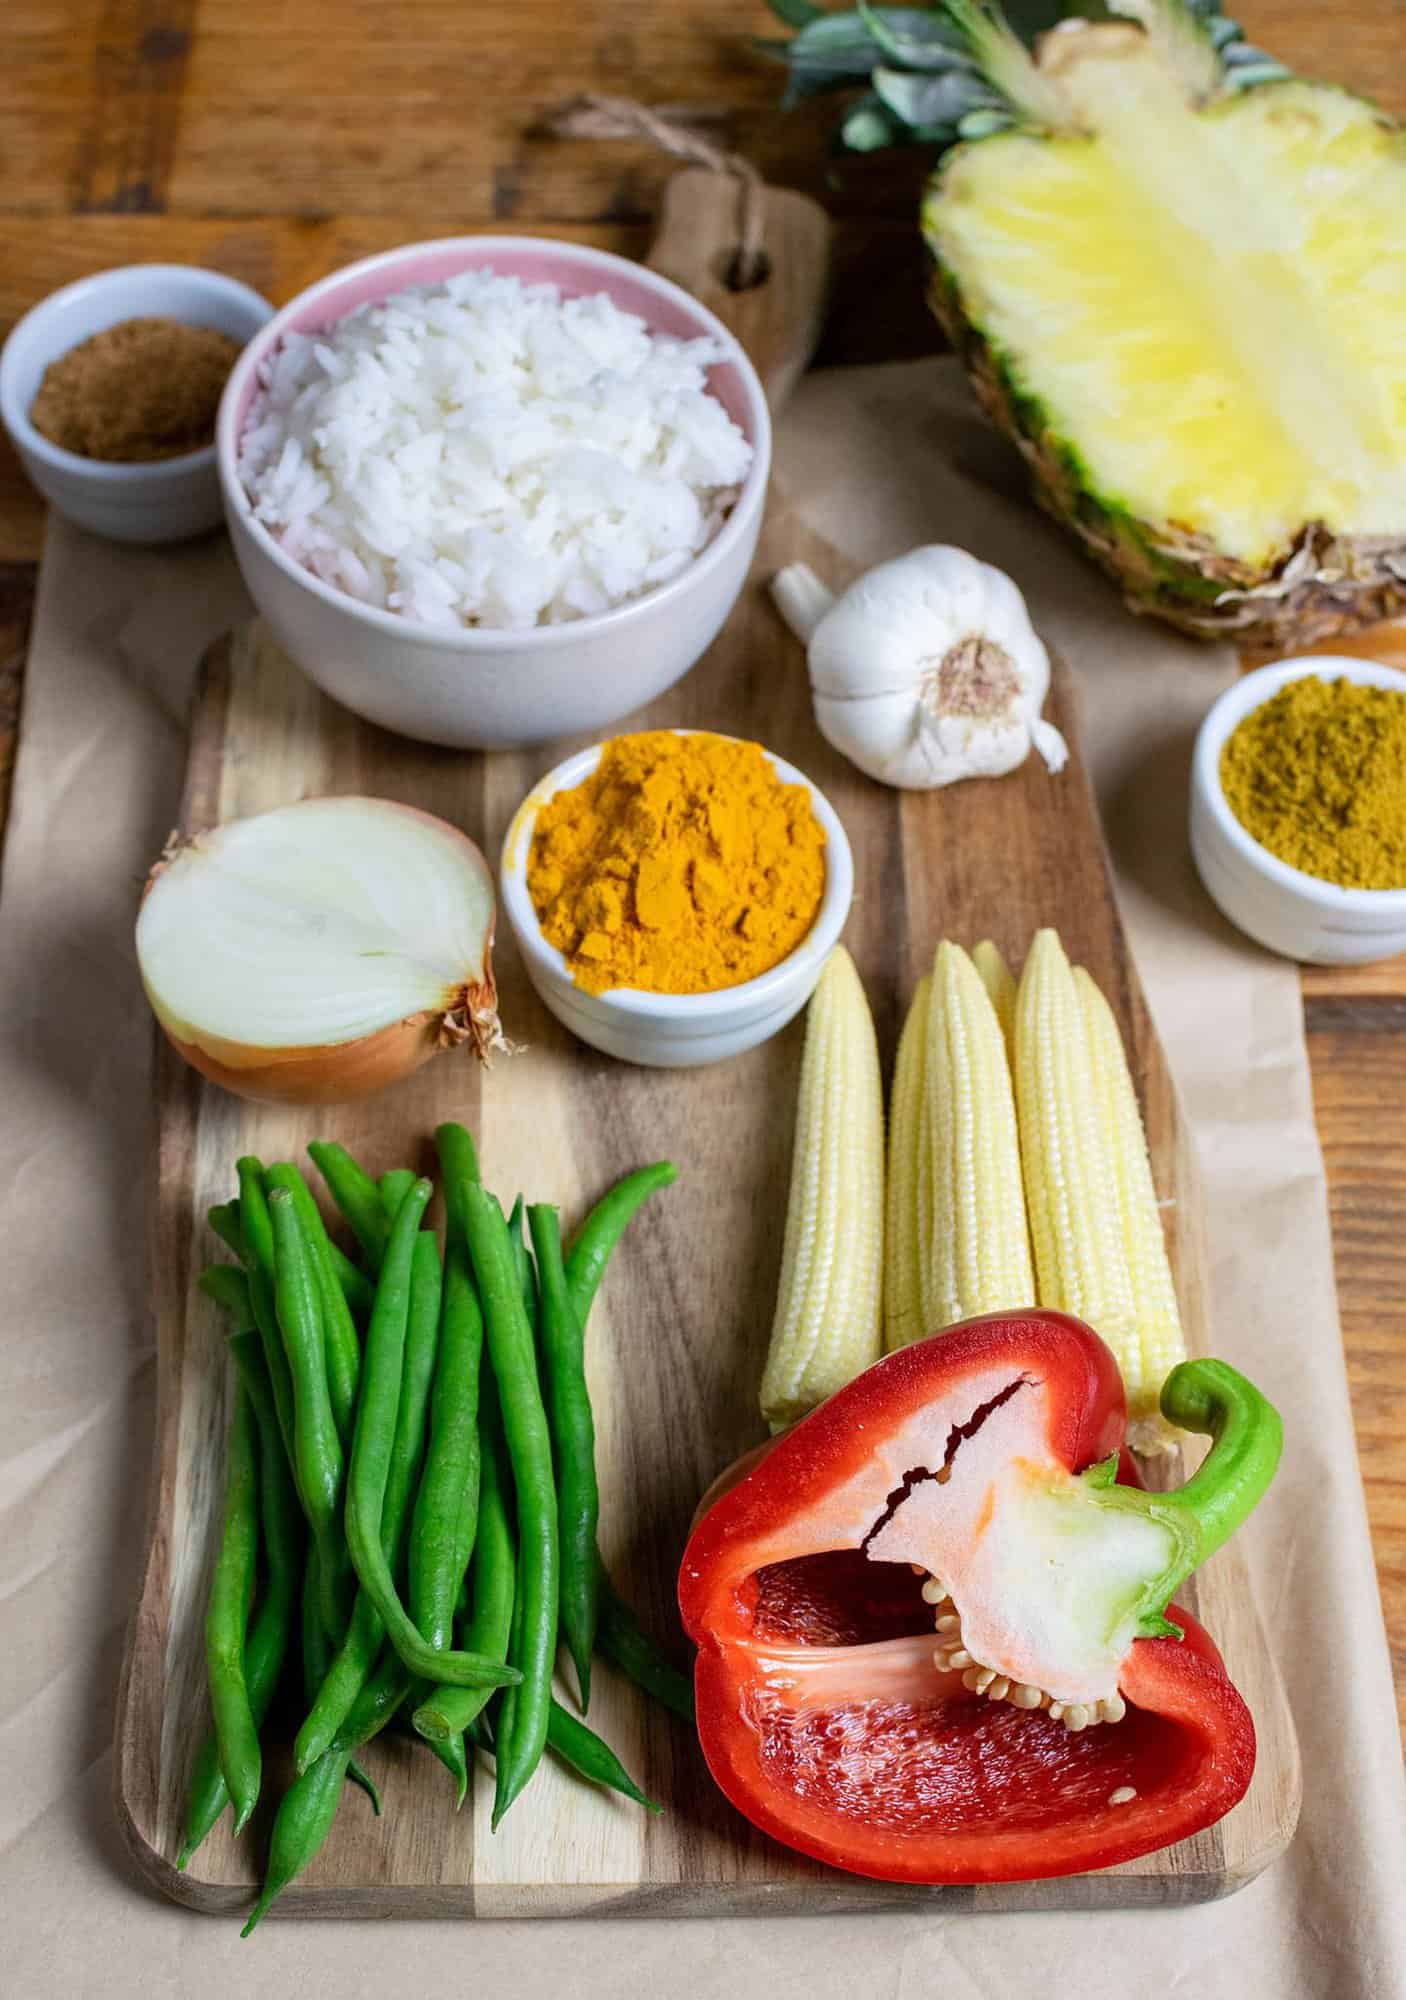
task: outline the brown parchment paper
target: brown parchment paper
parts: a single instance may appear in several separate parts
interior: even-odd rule
[[[151,1437],[153,1368],[143,1264],[152,1030],[134,968],[130,929],[140,880],[173,821],[180,789],[185,704],[201,647],[247,609],[222,540],[165,553],[116,549],[54,522],[46,548],[0,904],[0,1288],[0,1908],[0,1992],[37,1995],[263,1996],[487,1992],[577,1996],[670,1993],[716,1999],[1004,2000],[1014,1994],[1378,2000],[1406,1993],[1406,1787],[1350,1422],[1296,973],[1231,933],[1197,886],[1187,857],[1184,794],[1191,733],[1234,662],[1123,614],[1110,590],[1020,496],[1011,457],[978,419],[950,362],[820,374],[803,385],[779,430],[776,483],[791,505],[851,558],[867,562],[927,540],[955,540],[1015,574],[1042,629],[1080,674],[1085,728],[1141,972],[1200,1146],[1209,1206],[1214,1308],[1223,1348],[1283,1409],[1288,1443],[1281,1479],[1248,1531],[1252,1566],[1301,1733],[1306,1791],[1299,1834],[1286,1858],[1236,1897],[1200,1908],[1091,1915],[531,1924],[272,1922],[244,1945],[233,1923],[189,1914],[146,1891],[125,1862],[110,1801],[113,1709],[124,1623],[137,1587]]]

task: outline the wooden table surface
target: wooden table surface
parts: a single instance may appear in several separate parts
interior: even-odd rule
[[[938,344],[921,296],[922,261],[913,210],[923,162],[917,153],[831,165],[825,148],[833,101],[778,114],[779,71],[753,53],[748,38],[780,32],[760,0],[488,0],[218,0],[10,0],[0,38],[0,331],[53,287],[107,266],[150,259],[204,262],[244,279],[278,302],[350,258],[419,238],[489,227],[576,237],[631,255],[643,251],[668,163],[635,144],[558,142],[540,135],[542,113],[560,98],[587,88],[633,96],[691,118],[706,135],[748,153],[771,180],[821,194],[837,219],[835,296],[820,360],[834,364],[923,355]],[[1305,1007],[1320,1132],[1327,1162],[1342,1314],[1361,1457],[1404,1727],[1406,1711],[1406,1128],[1394,1108],[1406,1106],[1406,959],[1382,968],[1305,975]],[[1236,11],[1251,36],[1294,67],[1362,91],[1406,119],[1406,0],[1247,0]],[[4,824],[43,516],[6,443],[0,442],[0,830]],[[1365,648],[1406,665],[1406,635],[1392,631]]]

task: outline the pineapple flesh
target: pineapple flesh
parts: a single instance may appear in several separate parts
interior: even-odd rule
[[[1121,581],[1132,604],[1194,632],[1269,646],[1304,643],[1406,606],[1406,135],[1361,98],[1288,77],[1230,90],[1196,14],[1173,0],[1136,0],[1141,24],[1071,22],[1046,37],[1034,62],[987,7],[954,6],[987,81],[1015,108],[1015,122],[957,145],[940,164],[926,195],[922,222],[935,265],[933,300],[987,407],[1021,445],[1041,498]]]

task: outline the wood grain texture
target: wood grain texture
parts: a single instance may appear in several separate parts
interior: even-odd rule
[[[450,1056],[364,1106],[305,1113],[243,1105],[193,1078],[163,1051],[158,1090],[160,1150],[153,1273],[161,1371],[157,1511],[119,1726],[119,1797],[134,1854],[158,1886],[204,1909],[232,1908],[248,1897],[258,1842],[235,1851],[221,1829],[180,1879],[171,1872],[189,1758],[203,1725],[199,1628],[228,1382],[218,1327],[192,1279],[212,1247],[200,1217],[226,1194],[237,1154],[296,1155],[315,1131],[343,1138],[377,1171],[417,1156],[437,1119],[460,1116],[477,1131],[487,1184],[552,1200],[574,1216],[616,1175],[654,1156],[678,1161],[681,1183],[648,1211],[614,1267],[589,1339],[607,1562],[655,1630],[674,1630],[673,1579],[694,1504],[715,1473],[762,1435],[755,1397],[774,1300],[802,1026],[711,1070],[635,1071],[576,1044],[536,1002],[509,938],[496,952],[504,1025],[525,1050],[485,1074]],[[484,1784],[457,1821],[433,1767],[408,1776],[403,1748],[389,1751],[390,1813],[375,1824],[350,1800],[314,1870],[284,1901],[288,1912],[535,1914],[810,1912],[933,1904],[943,1908],[1091,1907],[1204,1900],[1242,1885],[1284,1848],[1296,1820],[1300,1777],[1292,1721],[1233,1546],[1197,1576],[1194,1595],[1256,1717],[1261,1759],[1249,1797],[1216,1829],[1127,1867],[1062,1882],[909,1892],[831,1874],[762,1840],[721,1801],[690,1736],[606,1671],[591,1716],[667,1812],[657,1824],[546,1769],[496,1837],[487,1834]],[[927,794],[898,794],[868,783],[822,741],[796,691],[800,660],[766,600],[761,578],[801,555],[837,576],[827,551],[780,518],[768,524],[753,582],[726,632],[687,680],[640,718],[642,724],[721,727],[759,739],[815,777],[840,812],[856,850],[856,898],[847,934],[891,1054],[900,1012],[939,935],[993,936],[1018,962],[1035,927],[1053,922],[1102,983],[1123,1025],[1142,1092],[1184,1309],[1196,1348],[1209,1349],[1195,1174],[1170,1083],[1121,935],[1093,802],[1080,766],[1053,781],[1033,758],[1015,778]],[[310,794],[362,790],[413,802],[462,824],[495,855],[512,812],[545,765],[539,753],[460,756],[395,741],[328,704],[266,640],[244,638],[211,661],[193,725],[187,830]],[[1061,673],[1053,717],[1073,736],[1069,681]]]

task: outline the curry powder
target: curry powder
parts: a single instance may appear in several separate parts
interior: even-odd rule
[[[825,885],[824,833],[804,786],[783,784],[759,745],[701,732],[682,735],[659,730],[607,742],[597,769],[578,786],[554,796],[538,813],[528,860],[527,885],[545,938],[563,953],[578,986],[593,994],[624,986],[664,994],[698,994],[737,985],[769,971],[801,943],[817,915]]]
[[[1277,693],[1241,720],[1224,746],[1220,762],[1221,786],[1232,812],[1251,835],[1280,860],[1319,879],[1349,888],[1406,889],[1406,691],[1313,675],[1288,682]]]

